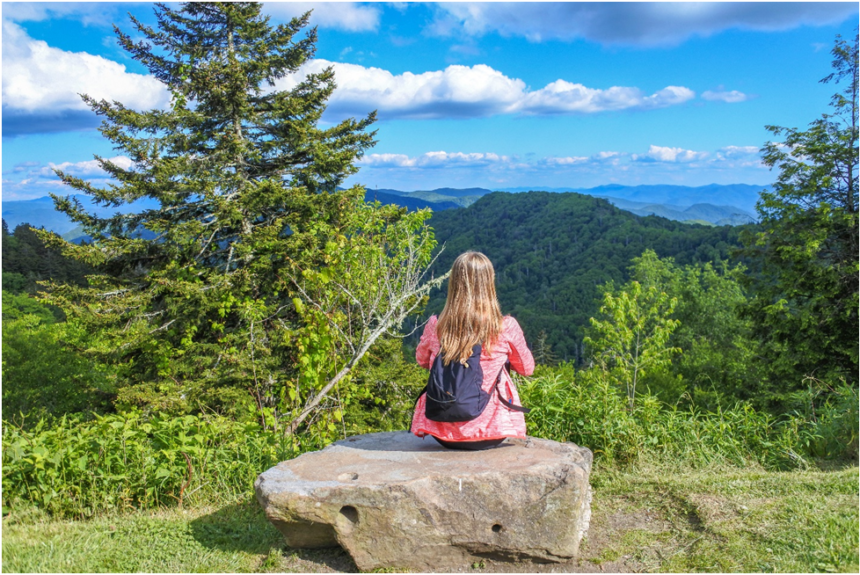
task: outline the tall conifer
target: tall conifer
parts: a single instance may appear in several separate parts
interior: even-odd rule
[[[363,189],[337,190],[347,176],[357,171],[353,164],[375,141],[368,129],[376,114],[324,128],[318,124],[335,85],[332,69],[309,75],[289,91],[274,90],[275,81],[295,72],[315,53],[316,29],[306,30],[309,15],[272,27],[257,3],[185,3],[179,10],[157,4],[155,28],[131,19],[144,40],[137,42],[116,28],[120,44],[171,92],[170,108],[136,112],[121,103],[82,97],[103,122],[99,131],[134,162],[127,168],[97,156],[96,160],[117,182],[102,188],[58,171],[65,184],[90,196],[100,205],[122,206],[143,199],[150,208],[105,218],[87,213],[73,197],[53,197],[58,208],[80,223],[95,242],[77,247],[52,237],[67,253],[98,267],[87,288],[52,285],[47,297],[93,333],[88,352],[121,367],[120,403],[149,409],[194,410],[203,406],[226,411],[261,410],[278,399],[296,378],[296,354],[291,335],[300,322],[288,279],[298,269],[312,269],[330,256],[332,238],[342,237],[342,225],[363,201]]]

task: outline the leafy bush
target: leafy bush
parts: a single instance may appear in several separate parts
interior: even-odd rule
[[[378,342],[368,353],[366,363],[357,370],[352,384],[348,388],[350,396],[348,400],[342,390],[341,395],[345,408],[345,431],[348,435],[385,431],[392,431],[409,429],[417,396],[427,381],[428,372],[413,362],[405,361],[400,339],[386,339]]]
[[[845,458],[857,460],[858,454],[858,426],[860,422],[858,415],[858,391],[843,380],[835,387],[811,377],[806,379],[808,389],[797,392],[791,396],[795,415],[813,423],[815,433],[807,436],[805,447],[813,456],[824,458]]]
[[[2,294],[2,316],[4,323],[11,320],[21,319],[27,316],[35,316],[40,323],[47,324],[53,323],[62,318],[53,312],[58,308],[52,308],[38,301],[35,297],[22,293],[16,293],[10,290],[4,288]],[[6,282],[7,276],[20,276],[20,274],[3,273],[3,280],[5,286]]]
[[[53,417],[69,413],[94,411],[101,412],[112,411],[111,399],[114,391],[114,379],[109,371],[73,348],[73,342],[85,341],[86,335],[75,325],[67,323],[55,323],[46,307],[24,295],[10,296],[31,302],[38,313],[22,313],[11,319],[7,317],[7,295],[4,291],[4,319],[2,327],[3,350],[2,369],[3,384],[2,395],[4,418],[13,419],[22,413],[29,415],[25,421],[35,422],[41,417]]]
[[[25,291],[27,283],[25,276],[19,273],[3,271],[2,276],[2,289],[4,293],[4,299],[6,298],[6,294],[19,294],[24,291]],[[7,305],[4,301],[4,307]]]
[[[308,450],[318,449],[333,438],[306,434],[290,436],[264,429],[258,421],[242,422],[219,416],[144,416],[140,413],[93,415],[90,421],[82,414],[39,420],[30,429],[3,422],[3,511],[33,505],[59,516],[88,516],[111,509],[146,508],[187,503],[192,505],[251,493],[254,478],[265,469]],[[857,455],[857,394],[849,387],[834,389],[826,401],[818,403],[814,419],[799,413],[776,417],[744,404],[710,413],[687,407],[667,406],[648,394],[640,394],[632,411],[628,409],[626,398],[606,373],[594,368],[577,372],[569,363],[555,368],[540,366],[534,378],[518,381],[523,400],[532,410],[527,418],[530,435],[588,446],[602,462],[624,464],[669,462],[698,469],[716,465],[760,465],[774,470],[806,466],[806,457]],[[413,390],[407,385],[392,392],[390,406],[355,404],[344,414],[350,433],[407,427],[412,404],[404,400]],[[382,354],[379,365],[365,372],[368,386],[389,379]],[[400,375],[418,366],[403,364],[393,370]]]
[[[649,460],[681,463],[696,468],[725,464],[740,466],[758,464],[770,469],[787,469],[807,466],[806,456],[843,455],[816,449],[815,445],[844,443],[852,418],[854,423],[853,440],[856,447],[856,415],[836,416],[836,402],[815,421],[796,413],[778,416],[756,410],[748,404],[738,403],[729,409],[718,408],[715,412],[705,412],[695,407],[667,406],[652,395],[641,394],[632,410],[609,373],[598,368],[576,371],[569,363],[554,369],[540,367],[533,378],[519,382],[522,399],[532,410],[527,419],[529,434],[559,441],[569,441],[589,447],[602,461],[627,464]]]
[[[4,422],[2,454],[3,510],[33,504],[55,514],[65,516],[90,516],[97,512],[112,509],[155,507],[187,502],[198,503],[249,493],[258,474],[279,462],[294,456],[302,449],[312,449],[319,446],[299,444],[280,434],[263,431],[257,422],[240,423],[221,417],[169,417],[163,414],[148,418],[136,413],[95,416],[95,420],[86,421],[80,416],[64,416],[51,423],[41,420],[30,431]]]

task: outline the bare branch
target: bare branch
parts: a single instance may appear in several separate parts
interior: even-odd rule
[[[396,259],[383,253],[377,255],[373,264],[361,266],[367,270],[374,269],[380,272],[373,277],[367,293],[359,293],[338,281],[331,281],[326,285],[334,287],[335,295],[330,295],[328,304],[313,297],[298,278],[290,276],[291,281],[308,304],[323,312],[329,322],[336,330],[351,353],[343,367],[314,395],[308,399],[298,415],[293,418],[286,427],[287,433],[294,433],[335,387],[354,367],[380,337],[400,329],[404,320],[418,308],[424,296],[447,279],[449,274],[423,282],[428,269],[438,258],[438,252],[427,267],[420,264],[421,254],[428,240],[424,233],[409,237],[402,253]],[[341,307],[345,318],[360,318],[359,330],[352,331],[352,320],[348,332],[340,326],[331,313],[325,312],[331,305]],[[414,333],[417,326],[409,333]]]

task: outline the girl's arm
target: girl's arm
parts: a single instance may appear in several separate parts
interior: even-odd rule
[[[418,365],[426,369],[430,369],[431,357],[438,347],[438,339],[436,333],[436,329],[437,316],[431,316],[426,325],[416,349],[416,360]]]
[[[526,344],[523,332],[521,328],[513,317],[508,320],[511,324],[508,330],[508,337],[510,344],[509,362],[514,370],[525,376],[530,376],[534,371],[535,364],[532,354]]]

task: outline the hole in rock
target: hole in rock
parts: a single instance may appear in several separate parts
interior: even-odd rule
[[[358,514],[357,509],[351,506],[345,506],[340,509],[340,513],[347,519],[352,523],[358,523]]]
[[[500,533],[503,528],[500,524],[494,524],[492,527],[492,531],[496,533]]]

